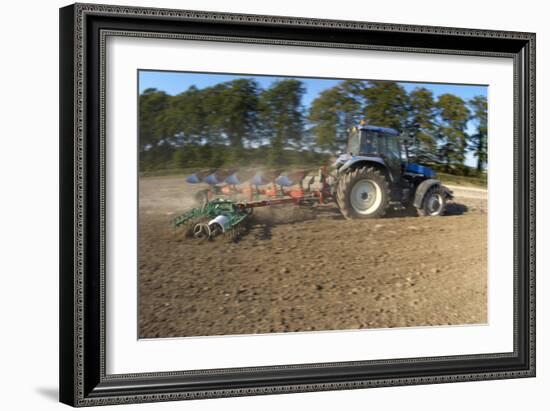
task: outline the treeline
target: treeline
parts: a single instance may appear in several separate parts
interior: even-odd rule
[[[243,78],[201,89],[193,86],[174,97],[156,89],[147,89],[139,97],[139,121],[140,171],[175,168],[218,167],[223,164],[240,165],[260,164],[279,165],[302,164],[318,164],[345,147],[347,130],[365,118],[369,124],[397,129],[417,141],[413,152],[419,161],[454,174],[483,174],[487,159],[487,99],[482,95],[466,101],[452,94],[443,94],[436,98],[428,88],[418,87],[408,93],[399,83],[388,81],[365,81],[347,80],[321,92],[307,108],[303,103],[306,88],[300,80],[290,79],[276,82],[264,90],[253,79]],[[474,170],[464,164],[468,151],[477,158],[477,166]],[[469,121],[475,132],[467,133]]]

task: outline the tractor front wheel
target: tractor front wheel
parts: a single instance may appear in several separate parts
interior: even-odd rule
[[[361,219],[382,217],[386,213],[389,203],[390,194],[389,185],[384,175],[374,167],[359,167],[343,175],[338,183],[336,195],[336,199],[340,209],[345,218],[349,219],[356,218]]]
[[[429,189],[424,198],[422,205],[422,207],[418,209],[418,214],[422,216],[440,216],[444,214],[446,205],[446,194],[442,188],[438,185],[437,185]]]

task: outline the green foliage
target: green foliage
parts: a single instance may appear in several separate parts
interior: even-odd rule
[[[464,101],[460,98],[451,94],[442,94],[439,98],[436,104],[438,110],[439,122],[438,121],[437,131],[440,142],[438,150],[439,155],[445,165],[445,172],[449,172],[453,169],[463,171],[463,168],[467,146],[466,125],[470,117],[470,113]]]
[[[315,137],[315,143],[320,149],[335,150],[346,141],[347,130],[356,125],[359,119],[358,113],[361,111],[361,98],[362,82],[350,81],[345,81],[340,84],[324,91],[312,102],[309,112],[308,119],[312,126],[310,130]]]
[[[469,105],[472,111],[472,118],[476,123],[476,132],[469,136],[470,149],[472,150],[477,158],[477,171],[481,172],[484,166],[487,162],[487,137],[488,133],[487,116],[487,98],[483,96],[477,96],[469,101]]]
[[[307,108],[301,103],[305,93],[304,83],[295,79],[277,81],[264,90],[252,79],[242,78],[200,89],[193,86],[178,95],[171,96],[160,90],[147,89],[139,97],[139,133],[140,171],[155,172],[160,170],[217,167],[224,165],[317,165],[342,148],[349,130],[363,118],[373,125],[393,128],[413,137],[417,144],[414,153],[420,162],[427,163],[439,170],[462,175],[482,175],[487,161],[487,99],[480,95],[467,102],[451,94],[442,94],[436,101],[431,91],[421,86],[408,93],[397,82],[345,80],[319,94]],[[478,160],[477,169],[464,166],[467,151],[472,152]],[[466,131],[468,121],[475,125],[477,131],[469,136]]]
[[[474,169],[471,174],[458,175],[456,174],[447,174],[443,172],[438,172],[437,177],[443,184],[448,185],[478,186],[487,187],[487,175],[483,173],[479,174],[476,173]]]
[[[429,164],[433,164],[435,158],[434,154],[437,153],[437,145],[434,136],[436,132],[436,116],[437,112],[433,95],[431,91],[425,88],[422,87],[412,90],[409,96],[409,117],[406,129],[408,134],[416,138],[416,147],[413,148],[418,161]]]
[[[227,136],[229,142],[232,147],[242,147],[245,140],[252,141],[256,139],[256,125],[258,106],[258,87],[255,81],[247,79],[241,79],[231,82],[220,96],[221,101],[220,120],[222,132]]]
[[[370,124],[391,128],[402,131],[407,123],[409,104],[409,97],[404,88],[395,82],[389,81],[368,81],[368,87],[363,89],[362,93],[367,102],[364,108],[364,116]]]
[[[147,89],[140,95],[139,116],[139,139],[142,150],[151,147],[156,147],[165,135],[163,128],[163,123],[162,118],[169,107],[169,96],[164,92],[153,89]]]
[[[304,114],[301,100],[305,93],[305,89],[302,82],[297,80],[283,80],[275,83],[269,88],[265,90],[260,94],[259,103],[259,115],[261,131],[261,137],[265,140],[269,142],[271,148],[268,154],[268,163],[274,165],[283,165],[288,162],[284,151],[287,146],[297,147],[301,141],[304,134]]]

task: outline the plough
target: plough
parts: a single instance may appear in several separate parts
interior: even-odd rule
[[[211,239],[222,234],[232,240],[238,239],[246,227],[246,223],[255,208],[282,205],[311,206],[315,204],[322,204],[332,197],[328,181],[327,167],[322,167],[318,173],[319,188],[312,188],[316,177],[311,175],[305,188],[304,181],[309,174],[307,170],[301,170],[288,174],[284,174],[279,170],[250,174],[249,171],[240,172],[236,170],[205,170],[194,173],[185,179],[190,184],[205,183],[209,184],[209,188],[200,191],[200,199],[202,204],[173,219],[172,224],[174,228],[186,227],[186,236],[198,239]],[[242,182],[242,176],[248,177],[248,181]],[[244,197],[248,199],[239,201],[238,197]]]
[[[204,183],[208,184],[209,188],[198,191],[194,198],[200,203],[206,203],[217,197],[222,196],[233,198],[244,197],[249,201],[257,200],[263,197],[289,197],[300,199],[309,194],[317,193],[320,203],[329,193],[327,167],[322,167],[318,170],[317,177],[322,189],[316,190],[311,189],[317,176],[311,174],[311,170],[301,170],[285,173],[281,170],[272,170],[257,172],[249,170],[227,169],[216,170],[211,169],[198,171],[187,177],[186,181],[191,184]]]

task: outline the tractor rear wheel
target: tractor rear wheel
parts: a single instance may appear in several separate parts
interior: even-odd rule
[[[440,216],[444,214],[446,205],[446,194],[439,184],[429,189],[424,198],[422,203],[422,207],[418,209],[418,214],[422,216]]]
[[[344,175],[338,183],[336,195],[336,200],[344,217],[348,219],[356,218],[361,219],[382,217],[385,214],[389,204],[390,194],[389,184],[385,177],[380,171],[373,167],[358,167]]]

